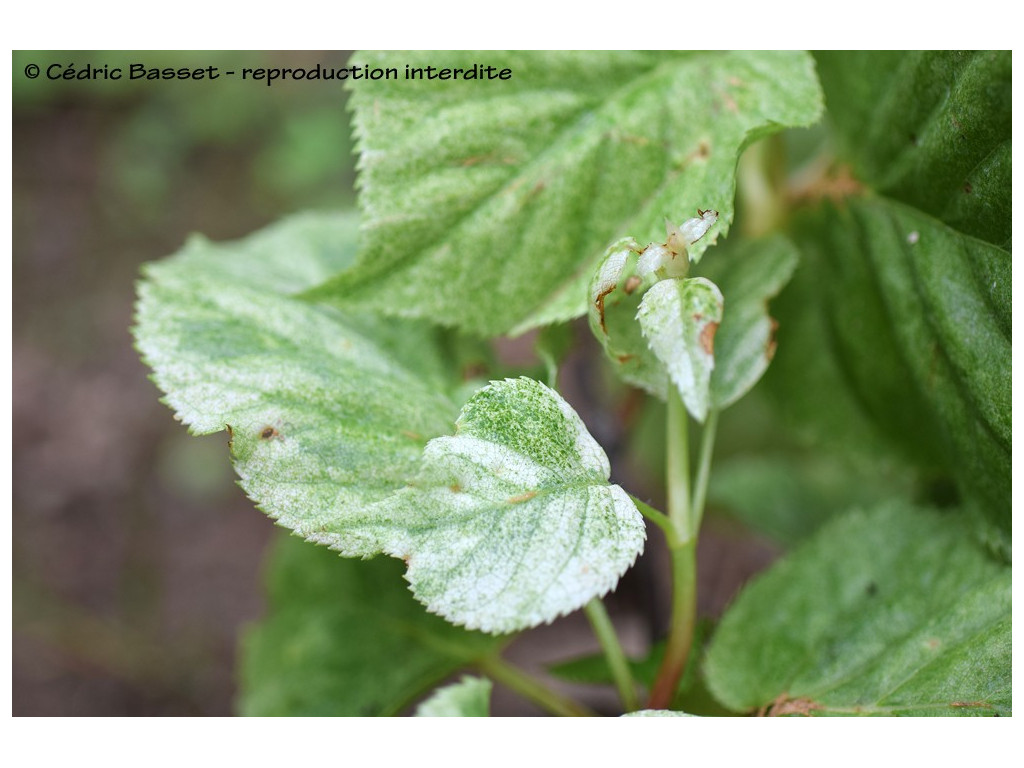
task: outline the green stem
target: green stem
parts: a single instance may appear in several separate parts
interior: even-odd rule
[[[677,544],[677,536],[675,528],[671,521],[665,514],[642,501],[630,493],[630,497],[638,509],[645,518],[659,527],[665,535],[671,547]]]
[[[692,538],[692,526],[690,505],[690,495],[688,429],[688,415],[677,388],[669,385],[668,405],[667,466],[666,470],[668,491],[668,515],[676,530],[679,545]]]
[[[668,537],[672,576],[672,607],[671,624],[664,657],[650,694],[649,706],[655,710],[669,707],[688,660],[693,638],[696,613],[696,536],[701,508],[693,506],[692,501],[702,500],[706,487],[706,470],[703,466],[706,437],[703,442],[701,461],[704,481],[699,480],[691,500],[688,442],[688,416],[678,391],[674,386],[670,386],[668,405],[667,477],[669,517],[676,531],[676,538]]]
[[[713,408],[709,413],[703,429],[698,464],[697,476],[693,492],[691,507],[693,527],[691,531],[692,537],[696,538],[699,532],[705,504],[711,462],[717,429],[717,424],[719,411]]]
[[[689,657],[693,639],[696,610],[696,540],[692,539],[679,547],[671,550],[673,599],[672,610],[672,622],[663,660],[651,691],[648,706],[652,709],[665,709],[670,706]]]
[[[639,709],[635,686],[627,659],[619,641],[613,624],[602,601],[598,598],[593,598],[585,607],[585,611],[603,651],[625,711],[630,712]]]
[[[552,690],[538,680],[517,667],[496,656],[489,656],[478,660],[475,664],[483,673],[534,702],[551,713],[562,716],[596,716],[593,711],[579,703]]]

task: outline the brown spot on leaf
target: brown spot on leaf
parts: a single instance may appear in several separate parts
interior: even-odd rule
[[[462,167],[470,167],[484,163],[511,165],[516,164],[516,158],[509,156],[499,156],[494,153],[489,153],[485,154],[470,156],[460,162]]]
[[[628,362],[636,357],[636,355],[627,353],[627,354],[616,355],[616,359],[620,364],[624,364]]]
[[[621,142],[634,144],[638,146],[645,146],[651,143],[651,140],[646,137],[627,134],[616,133],[614,136],[617,140]]]
[[[599,320],[602,331],[607,335],[608,333],[605,321],[605,297],[615,290],[618,284],[614,284],[600,293],[596,298],[594,302],[599,314]]]
[[[461,486],[457,483],[454,483],[449,486],[449,490],[454,493],[460,493],[462,490]]]
[[[632,274],[626,281],[624,285],[624,290],[627,295],[630,295],[641,285],[642,281],[640,277]]]
[[[423,436],[415,432],[407,430],[402,430],[401,433],[403,436],[411,440],[419,442],[423,441]]]
[[[950,706],[956,708],[984,708],[989,709],[993,707],[990,703],[982,701],[955,701],[950,703]]]
[[[967,194],[971,194],[973,192],[973,188],[970,182],[965,182],[963,187],[963,191]]]
[[[773,359],[777,349],[777,340],[776,336],[779,325],[776,319],[769,316],[770,326],[769,338],[766,346],[765,353],[766,360],[770,362]]]
[[[260,439],[265,440],[269,440],[280,437],[279,431],[274,427],[270,425],[266,425],[260,432]]]
[[[812,169],[813,173],[808,175],[806,181],[795,183],[788,197],[796,203],[816,202],[827,197],[835,203],[841,203],[845,197],[862,194],[865,189],[864,185],[856,178],[848,165],[843,165],[836,167],[830,165]]]
[[[822,708],[820,704],[808,698],[789,698],[788,693],[783,692],[774,701],[758,710],[757,717],[773,717],[789,715],[795,715],[810,716],[811,712]]]
[[[511,497],[507,499],[507,503],[512,504],[521,503],[529,500],[533,498],[537,495],[537,491],[531,491],[515,496]]]
[[[713,347],[714,337],[720,324],[712,321],[706,324],[700,334],[699,340],[702,347],[707,354],[713,354]]]

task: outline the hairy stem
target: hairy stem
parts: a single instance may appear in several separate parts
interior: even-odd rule
[[[594,598],[585,607],[585,611],[601,646],[625,711],[629,712],[639,709],[639,704],[634,683],[628,662],[605,606],[599,598]]]
[[[563,716],[597,716],[590,709],[579,703],[554,691],[526,672],[496,656],[489,656],[478,660],[476,664],[479,670],[496,681],[515,691],[553,714]]]

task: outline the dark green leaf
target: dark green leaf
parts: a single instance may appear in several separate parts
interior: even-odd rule
[[[893,504],[867,512],[857,511],[829,523],[811,539],[744,589],[720,624],[707,655],[705,670],[711,690],[723,703],[739,712],[768,708],[771,714],[921,715],[1009,715],[1011,706],[1010,569],[993,561],[973,542],[963,516],[949,511],[944,514]]]
[[[1010,256],[1006,251],[949,229],[924,214],[889,200],[850,198],[842,208],[823,205],[817,216],[805,220],[802,241],[824,318],[825,339],[839,363],[842,378],[856,396],[857,405],[872,418],[882,432],[925,466],[940,467],[957,478],[965,499],[985,510],[1005,530],[1009,530],[1011,422]],[[799,354],[810,360],[822,350],[811,348],[790,351],[790,396],[797,397],[814,383],[802,387],[794,358]]]
[[[1012,64],[1010,51],[968,52],[935,51],[902,53],[901,52],[823,52],[816,56],[829,113],[842,143],[843,155],[853,160],[859,176],[877,191],[932,215],[956,230],[1008,249],[1011,233],[1010,188],[1012,100],[1011,92]]]
[[[248,630],[242,643],[240,714],[259,716],[356,716],[396,714],[433,685],[475,659],[497,651],[504,639],[459,629],[428,613],[416,602],[401,579],[402,563],[384,557],[366,561],[342,559],[332,552],[283,536],[270,562],[268,575],[269,605],[267,618]]]

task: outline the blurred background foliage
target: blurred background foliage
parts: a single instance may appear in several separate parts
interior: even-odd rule
[[[354,175],[344,91],[339,81],[328,82],[178,81],[29,80],[23,73],[26,65],[124,66],[137,61],[149,67],[240,67],[342,65],[346,52],[17,52],[13,53],[13,473],[13,713],[19,715],[230,714],[232,705],[237,627],[261,614],[260,560],[274,527],[235,489],[224,438],[191,439],[160,402],[128,335],[139,264],[175,252],[193,231],[221,240],[242,236],[292,211],[352,206]]]

